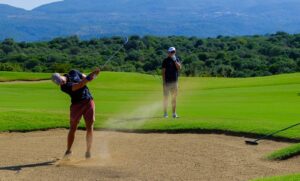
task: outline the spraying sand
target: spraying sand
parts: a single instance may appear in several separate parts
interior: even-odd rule
[[[220,135],[198,134],[143,134],[96,131],[95,135],[93,151],[93,159],[89,160],[84,160],[85,142],[85,131],[78,131],[73,150],[73,157],[69,160],[60,160],[65,150],[65,141],[68,130],[51,130],[26,133],[0,133],[0,153],[1,157],[0,164],[0,180],[103,180],[231,180],[245,180],[265,176],[285,174],[289,173],[300,172],[300,158],[295,158],[287,161],[277,162],[272,162],[261,159],[265,154],[289,144],[283,143],[267,141],[256,147],[244,145],[244,138]]]
[[[135,130],[142,127],[149,119],[162,118],[157,116],[162,109],[162,105],[161,101],[157,101],[150,104],[140,106],[135,109],[132,110],[134,111],[124,113],[110,118],[106,121],[105,122],[103,127],[108,128],[122,128],[123,126],[128,127],[128,123],[130,123],[130,129]]]

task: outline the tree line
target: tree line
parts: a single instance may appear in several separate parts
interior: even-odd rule
[[[128,44],[123,46],[124,39],[121,37],[114,37],[85,40],[80,40],[77,36],[61,37],[45,42],[17,42],[12,39],[6,39],[0,42],[0,71],[19,71],[42,72],[66,72],[73,68],[85,71],[97,66],[103,65],[106,60],[120,48],[122,50],[102,69],[108,71],[138,72],[155,74],[160,72],[161,64],[163,60],[167,55],[166,50],[171,46],[175,46],[179,57],[183,64],[183,69],[180,74],[187,76],[210,76],[233,77],[245,77],[264,76],[285,73],[290,73],[300,71],[300,34],[290,34],[283,32],[276,32],[278,33],[267,35],[243,36],[238,37],[220,36],[213,38],[206,38],[175,36],[164,37],[146,36],[130,36]]]

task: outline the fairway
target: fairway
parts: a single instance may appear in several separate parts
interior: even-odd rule
[[[134,73],[119,73],[103,72],[96,81],[92,82],[89,86],[96,102],[96,128],[103,128],[147,131],[186,131],[217,130],[244,133],[266,134],[296,123],[300,121],[298,115],[300,106],[300,86],[299,82],[300,74],[288,74],[275,76],[241,79],[219,78],[191,78],[181,77],[180,82],[180,88],[178,104],[178,112],[181,118],[177,120],[170,119],[162,119],[161,101],[162,97],[161,84],[159,78],[154,76]],[[45,82],[32,82],[0,83],[0,131],[24,131],[53,128],[68,127],[70,98],[62,92],[51,81]],[[300,138],[300,126],[276,135],[277,136],[296,139]]]
[[[14,72],[0,71],[0,82],[13,81],[32,81],[45,80],[49,79],[50,74],[42,73],[30,73],[18,72]]]

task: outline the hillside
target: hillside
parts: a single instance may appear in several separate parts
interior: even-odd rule
[[[59,36],[64,36],[77,35],[83,38],[100,37],[118,35],[155,35],[160,36],[177,35],[207,37],[213,37],[219,35],[247,35],[273,33],[277,31],[285,31],[291,33],[296,33],[300,32],[298,11],[300,7],[300,2],[296,0],[288,0],[283,2],[279,0],[268,0],[264,1],[256,0],[247,1],[229,0],[225,1],[219,0],[207,1],[209,0],[189,0],[183,1],[177,0],[173,1],[167,0],[148,0],[144,1],[136,0],[130,0],[126,1],[118,0],[107,1],[101,0],[88,0],[84,1],[76,0],[65,0],[65,1],[48,4],[37,8],[31,11],[25,11],[21,16],[16,8],[8,7],[1,11],[0,20],[0,28],[5,31],[0,31],[0,39],[10,37],[20,41],[26,41],[47,40]]]

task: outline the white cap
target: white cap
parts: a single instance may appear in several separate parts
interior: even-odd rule
[[[174,47],[170,47],[168,50],[168,52],[171,52],[176,51],[176,48]]]
[[[63,80],[62,81],[61,77],[59,73],[54,73],[52,76],[52,80],[55,84],[60,85],[61,85],[61,84]]]

